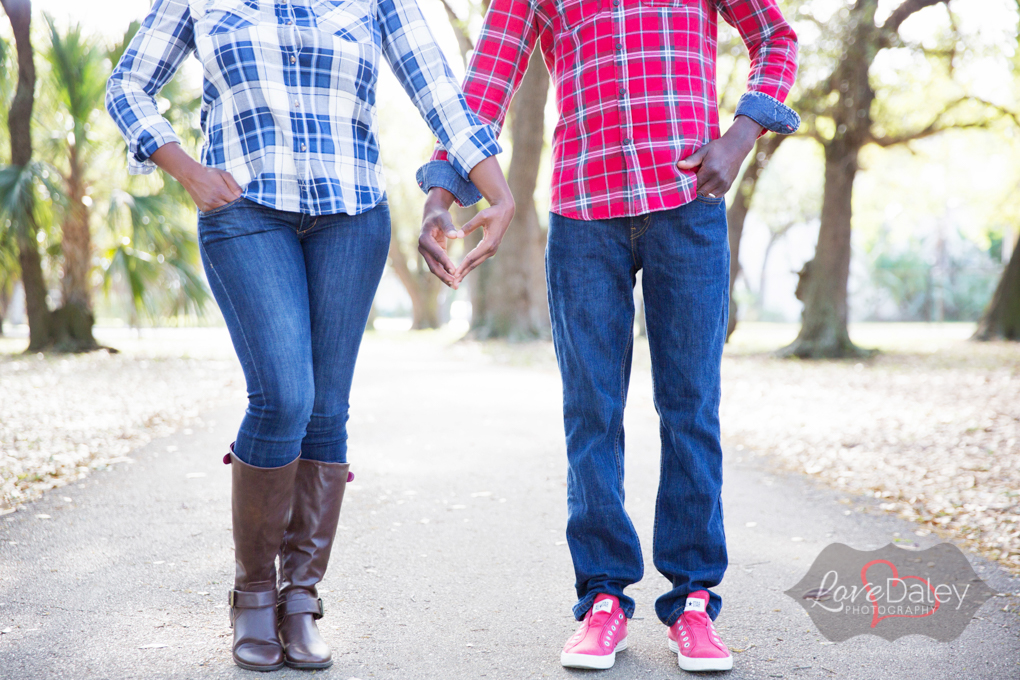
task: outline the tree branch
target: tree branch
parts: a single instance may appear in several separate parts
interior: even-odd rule
[[[921,10],[937,4],[943,3],[948,5],[948,0],[905,0],[900,6],[896,8],[888,18],[882,27],[882,31],[889,35],[893,35],[897,34],[900,27],[903,22],[912,15]]]
[[[454,11],[447,0],[440,0],[446,12],[449,22],[455,33],[457,40],[460,53],[466,67],[467,64],[467,54],[474,49],[473,44],[467,32],[466,22],[460,19]]]
[[[1002,116],[1011,118],[1018,127],[1020,127],[1020,114],[1003,107],[976,97],[964,97],[948,104],[932,121],[929,125],[919,130],[899,135],[878,138],[871,134],[869,141],[883,147],[889,147],[928,137],[952,129],[988,128],[993,120],[987,119],[963,123],[941,124],[944,117],[961,104],[975,102],[996,111]]]

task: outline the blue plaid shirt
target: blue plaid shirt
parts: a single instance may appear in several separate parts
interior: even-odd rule
[[[465,178],[478,162],[501,151],[494,134],[469,108],[415,0],[157,0],[114,71],[108,84],[106,106],[127,140],[130,171],[134,174],[150,173],[156,168],[149,157],[162,145],[179,140],[170,124],[160,114],[155,96],[174,75],[185,58],[194,51],[204,67],[201,123],[205,138],[201,161],[206,165],[230,172],[242,187],[246,198],[271,208],[314,215],[343,213],[359,214],[377,205],[386,191],[376,129],[375,90],[381,52],[432,131],[449,151],[456,170]]]

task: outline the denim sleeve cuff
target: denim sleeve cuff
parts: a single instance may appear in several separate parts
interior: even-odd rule
[[[797,131],[801,121],[799,115],[789,107],[773,97],[762,92],[752,91],[742,95],[736,108],[735,116],[743,115],[753,120],[768,130],[780,134],[791,134]]]
[[[169,123],[165,123],[165,127],[160,125],[158,129],[148,129],[141,132],[133,143],[129,144],[128,158],[129,174],[150,174],[155,171],[156,165],[150,159],[151,155],[166,143],[180,143],[180,140],[173,130]]]
[[[451,162],[442,160],[434,160],[426,163],[417,170],[416,177],[419,186],[426,194],[434,187],[442,188],[450,192],[461,206],[470,206],[481,200],[482,196],[473,183],[466,179],[456,170]]]

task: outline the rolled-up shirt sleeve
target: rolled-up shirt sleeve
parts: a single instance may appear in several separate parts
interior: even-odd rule
[[[484,125],[468,106],[462,91],[415,1],[411,0],[380,0],[378,17],[382,33],[383,53],[397,78],[439,142],[449,153],[449,159],[459,176],[466,180],[473,167],[486,158],[498,154],[501,150],[494,132],[488,125]]]
[[[795,32],[783,16],[775,0],[717,0],[718,11],[728,23],[736,28],[749,52],[751,65],[748,81],[748,91],[740,98],[735,114],[749,117],[768,130],[781,134],[792,134],[800,127],[799,115],[784,103],[795,80],[797,69],[798,41]]]
[[[172,126],[159,112],[156,96],[173,77],[184,60],[195,48],[194,24],[187,0],[157,0],[116,66],[107,84],[106,107],[127,142],[129,173],[134,174],[149,174],[157,168],[149,157],[164,144],[180,141]]]
[[[466,72],[463,88],[468,103],[482,121],[490,125],[497,138],[504,123],[512,98],[520,86],[538,40],[538,29],[535,3],[528,0],[494,0],[487,11],[482,29]],[[460,205],[469,206],[481,200],[482,195],[469,179],[460,177],[450,169],[450,155],[440,139],[430,161],[419,168],[416,178],[420,187],[427,194],[434,186],[448,190]]]

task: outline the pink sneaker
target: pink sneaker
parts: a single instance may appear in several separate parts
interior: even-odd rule
[[[567,641],[561,654],[561,665],[565,667],[589,669],[609,669],[614,665],[616,653],[627,648],[627,619],[619,605],[618,598],[600,593],[595,599],[592,607],[585,616],[581,625],[572,637]]]
[[[709,595],[707,591],[701,590],[688,595],[684,612],[668,631],[668,644],[671,651],[678,654],[678,663],[680,668],[686,671],[720,671],[732,669],[732,656],[719,637],[706,611]]]

